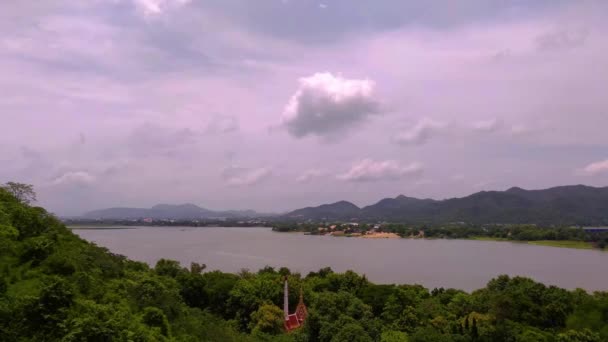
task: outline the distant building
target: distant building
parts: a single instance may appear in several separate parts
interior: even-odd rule
[[[285,329],[289,332],[299,328],[303,325],[305,320],[307,316],[307,310],[306,306],[303,301],[303,293],[301,288],[299,302],[294,313],[289,315],[289,291],[287,277],[285,277],[284,286],[284,309],[285,325]]]

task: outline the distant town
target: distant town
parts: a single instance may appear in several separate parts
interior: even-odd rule
[[[90,226],[94,227],[99,226],[177,226],[200,227],[270,227],[271,223],[265,220],[257,219],[239,219],[239,220],[224,218],[202,219],[170,219],[148,218],[124,219],[98,219],[76,218],[62,218],[62,221],[69,226]]]

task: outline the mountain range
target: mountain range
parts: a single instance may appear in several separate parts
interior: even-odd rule
[[[203,208],[193,204],[169,205],[171,204],[159,204],[149,208],[139,208],[117,207],[92,211],[84,214],[84,218],[93,219],[139,219],[143,218],[162,219],[205,219],[228,218],[241,218],[260,217],[265,215],[251,210],[239,211],[234,210],[224,211],[215,211]]]
[[[265,217],[272,220],[301,221],[349,221],[354,220],[371,222],[380,221],[411,223],[437,223],[460,222],[479,224],[521,224],[584,225],[608,225],[608,187],[593,187],[581,185],[572,185],[539,190],[527,190],[516,187],[503,191],[481,191],[465,197],[441,200],[412,198],[402,195],[392,198],[385,198],[372,205],[359,207],[349,201],[344,201],[299,209],[281,215],[261,214],[251,210],[241,211],[214,211],[191,204],[172,205],[168,204],[161,204],[148,208],[134,208],[118,207],[92,211],[85,214],[84,219],[139,219],[143,218],[162,219],[181,219],[254,218]]]
[[[352,203],[344,201],[299,209],[284,215],[283,219],[300,221],[307,220],[333,220],[392,221],[410,223],[435,223],[462,222],[482,224],[496,223],[513,224],[531,223],[538,224],[573,225],[608,225],[608,187],[599,188],[581,185],[563,186],[540,190],[526,190],[516,187],[503,191],[481,191],[465,197],[440,200],[411,198],[401,195],[394,198],[385,198],[375,204],[360,208]]]

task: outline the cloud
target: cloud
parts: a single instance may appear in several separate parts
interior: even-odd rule
[[[168,9],[175,8],[188,4],[192,0],[133,0],[135,7],[146,16],[151,16],[160,14]]]
[[[585,175],[589,175],[591,176],[606,173],[608,173],[608,160],[602,160],[604,161],[600,161],[592,163],[588,165],[582,170]]]
[[[588,35],[588,31],[582,27],[578,29],[559,29],[544,33],[536,38],[536,43],[539,50],[553,50],[572,49],[584,45]]]
[[[534,130],[532,128],[526,125],[520,124],[516,124],[518,125],[513,125],[510,130],[512,135],[517,136],[525,135],[530,133]]]
[[[315,169],[311,169],[306,171],[295,180],[299,183],[307,183],[311,181],[315,178],[317,178],[325,175],[325,172],[320,170]]]
[[[412,163],[408,165],[400,165],[396,160],[376,161],[369,159],[364,159],[353,165],[349,171],[336,177],[340,180],[359,182],[379,181],[388,180],[392,181],[401,179],[410,176],[417,176],[421,174],[423,170],[422,164],[418,163]]]
[[[228,167],[223,171],[222,176],[225,181],[227,185],[234,186],[247,186],[256,184],[262,181],[271,175],[271,170],[268,168],[248,168],[232,167]]]
[[[498,183],[498,181],[494,180],[484,180],[477,183],[473,184],[473,188],[480,189],[486,189],[486,190],[496,186]]]
[[[52,180],[51,185],[86,185],[90,184],[94,182],[96,178],[88,172],[84,171],[69,171]]]
[[[501,121],[497,119],[492,119],[488,120],[485,120],[474,122],[471,127],[474,131],[483,132],[488,132],[486,133],[494,132],[500,129],[503,125],[502,121]]]
[[[433,135],[437,133],[447,125],[442,122],[438,122],[427,118],[422,119],[415,125],[409,129],[398,133],[392,139],[395,143],[403,145],[418,145],[426,143]]]
[[[216,116],[211,119],[206,126],[205,130],[207,133],[218,134],[222,134],[234,132],[239,129],[239,123],[238,119],[234,116],[220,115],[221,116]]]
[[[422,187],[432,185],[436,185],[440,183],[435,180],[427,179],[423,179],[416,181],[413,185],[417,187]]]
[[[42,154],[38,151],[34,149],[30,148],[26,146],[21,146],[20,150],[22,157],[29,160],[42,158]]]
[[[457,182],[462,182],[466,177],[464,175],[460,174],[455,174],[451,176],[448,178],[452,181]]]
[[[146,123],[135,128],[130,134],[127,139],[127,145],[133,155],[144,157],[154,155],[169,155],[173,152],[185,146],[195,144],[199,138],[199,134],[189,128],[174,129],[168,128],[155,124]]]
[[[363,121],[368,117],[380,113],[380,106],[378,101],[374,96],[375,83],[371,80],[361,79],[348,79],[328,73],[317,73],[311,76],[300,78],[299,83],[299,88],[289,101],[283,113],[282,123],[293,137],[300,138],[309,135],[328,137],[333,134],[340,134],[345,130]]]

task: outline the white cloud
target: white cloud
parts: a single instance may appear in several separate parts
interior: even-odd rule
[[[340,180],[362,182],[373,181],[394,180],[398,180],[408,176],[416,176],[421,174],[423,170],[422,164],[418,163],[412,163],[408,165],[402,165],[398,162],[394,160],[376,161],[369,159],[364,159],[353,165],[349,171],[336,177]]]
[[[500,129],[503,125],[502,121],[501,121],[497,119],[492,119],[488,120],[484,120],[475,122],[472,125],[472,129],[479,132],[494,132]]]
[[[398,133],[393,137],[393,142],[404,145],[418,145],[426,143],[433,135],[442,129],[445,128],[446,124],[442,122],[438,122],[427,118],[422,119],[415,125],[409,129]]]
[[[375,83],[371,80],[361,79],[348,79],[328,73],[317,73],[309,77],[299,78],[299,88],[289,101],[283,113],[282,123],[287,129],[289,133],[295,137],[303,137],[309,135],[323,136],[328,137],[332,134],[337,133],[358,123],[370,116],[380,112],[380,104],[374,96]]]
[[[592,163],[583,168],[583,173],[587,175],[596,175],[604,173],[608,173],[608,160],[603,160],[605,161],[600,161]]]
[[[160,14],[166,10],[172,8],[176,8],[188,4],[192,0],[133,0],[136,7],[140,11],[147,16],[151,16]]]
[[[224,170],[222,175],[227,184],[231,186],[245,186],[257,184],[271,175],[271,170],[268,168],[247,168],[233,167],[229,167]]]
[[[320,170],[315,169],[311,169],[306,171],[295,180],[299,183],[307,183],[311,181],[315,178],[317,178],[325,175],[325,172]]]
[[[67,172],[56,178],[50,183],[53,185],[84,185],[93,183],[95,181],[95,177],[89,173],[85,171],[71,171]]]

